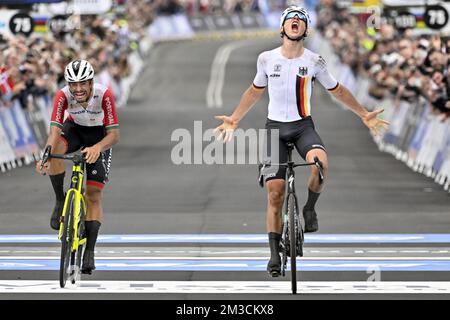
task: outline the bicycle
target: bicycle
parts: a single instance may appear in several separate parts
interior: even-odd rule
[[[87,239],[85,233],[86,204],[84,197],[84,191],[83,182],[85,167],[85,161],[81,153],[75,153],[71,155],[51,154],[51,148],[50,146],[45,149],[42,159],[41,170],[48,159],[53,158],[67,160],[71,160],[73,163],[70,187],[66,194],[63,210],[60,223],[60,227],[58,235],[58,240],[62,242],[61,249],[59,277],[60,287],[64,289],[68,277],[74,285],[81,278],[80,271],[80,267],[83,254],[83,250]]]
[[[295,175],[294,168],[304,166],[310,166],[314,165],[318,168],[319,174],[319,183],[322,184],[324,180],[323,165],[317,156],[314,158],[314,162],[298,164],[292,161],[292,150],[295,148],[293,143],[287,142],[287,162],[278,164],[266,164],[260,165],[259,184],[262,188],[264,184],[263,172],[265,168],[272,165],[277,166],[282,166],[287,168],[286,175],[286,181],[288,182],[286,186],[285,209],[282,214],[282,220],[283,226],[282,237],[280,243],[280,251],[282,255],[281,275],[284,277],[287,266],[288,255],[290,258],[291,286],[293,295],[297,293],[297,271],[296,256],[303,257],[304,231],[300,214],[298,208],[298,199],[295,190]],[[278,277],[278,274],[273,275]]]

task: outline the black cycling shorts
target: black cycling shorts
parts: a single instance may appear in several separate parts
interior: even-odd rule
[[[291,122],[280,122],[268,119],[265,127],[267,131],[265,139],[265,143],[264,158],[263,162],[267,164],[272,163],[287,163],[287,152],[286,143],[290,142],[294,144],[296,149],[302,158],[306,161],[306,156],[309,151],[317,148],[326,151],[321,138],[315,130],[314,122],[311,117],[308,117],[303,119]],[[265,169],[263,173],[266,182],[275,179],[281,179],[285,180],[286,172],[286,167],[274,166],[270,166]],[[278,130],[279,140],[277,141],[274,137],[275,145],[272,145],[271,137],[276,133],[272,130]]]
[[[66,146],[66,153],[72,153],[81,149],[81,148],[93,146],[104,138],[106,134],[105,126],[96,126],[90,127],[78,125],[72,121],[66,120],[63,125],[61,137]],[[92,164],[86,164],[86,173],[87,177],[86,181],[87,185],[91,185],[103,188],[108,180],[112,157],[112,149],[108,149],[100,154],[100,155],[96,162]]]

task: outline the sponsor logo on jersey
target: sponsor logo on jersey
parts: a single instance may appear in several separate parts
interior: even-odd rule
[[[112,104],[110,100],[110,97],[106,97],[105,101],[107,114],[107,119],[109,124],[113,124],[114,122],[114,117],[112,108]]]
[[[326,68],[326,63],[325,59],[321,56],[320,57],[319,55],[318,60],[316,64],[319,68],[324,69]]]
[[[270,77],[273,78],[277,78],[281,77],[280,74],[271,74]]]
[[[85,110],[81,110],[79,111],[70,111],[70,114],[74,115],[83,114],[87,111]]]
[[[86,109],[81,109],[83,110],[75,111],[71,111],[70,114],[75,115],[82,114],[86,113],[95,115],[100,114],[104,111],[93,111]]]
[[[57,111],[55,121],[61,123],[63,119],[63,117],[62,119],[64,112],[63,113],[64,100],[65,102],[64,97],[60,97],[57,104]]]
[[[278,64],[274,65],[274,72],[281,72],[282,65],[281,64]]]

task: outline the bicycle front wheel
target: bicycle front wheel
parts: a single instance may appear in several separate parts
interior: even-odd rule
[[[74,275],[75,275],[72,280],[72,284],[73,284],[80,279],[81,269],[82,257],[84,252],[84,248],[85,244],[79,244],[78,249],[76,253],[76,261],[74,264]],[[85,223],[86,211],[84,202],[83,200],[80,204],[80,210],[78,226],[78,241],[80,241],[86,238],[85,231]]]
[[[59,277],[60,283],[60,287],[64,289],[70,270],[71,255],[73,240],[73,220],[74,213],[75,197],[73,193],[70,193],[69,196],[67,208],[64,217],[63,231],[61,239],[61,247],[60,268]]]
[[[297,277],[296,262],[297,252],[296,248],[297,234],[298,230],[296,222],[297,206],[296,199],[294,194],[289,194],[288,197],[288,203],[287,201],[288,207],[289,226],[290,246],[290,257],[291,277],[291,281],[292,293],[295,294],[297,293]]]

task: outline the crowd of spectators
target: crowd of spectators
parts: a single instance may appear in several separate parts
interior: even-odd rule
[[[0,105],[9,106],[16,98],[23,108],[33,108],[33,98],[40,95],[52,95],[64,84],[63,71],[67,63],[74,59],[80,58],[90,60],[97,74],[97,79],[107,85],[114,80],[115,84],[120,84],[121,79],[128,76],[130,72],[129,56],[132,51],[139,49],[139,41],[144,35],[145,27],[153,21],[159,7],[165,0],[115,0],[113,10],[106,15],[90,15],[74,16],[73,24],[75,28],[71,31],[60,29],[44,35],[34,34],[29,38],[19,35],[10,36],[0,35]],[[120,94],[120,85],[116,86],[115,94]]]
[[[347,8],[339,7],[337,1],[329,0],[321,0],[318,7],[318,23],[317,27],[330,42],[343,63],[349,65],[355,74],[364,74],[373,80],[368,93],[375,99],[382,99],[388,96],[393,96],[397,101],[402,100],[414,102],[421,96],[428,100],[436,112],[444,114],[444,117],[450,117],[450,38],[441,36],[437,33],[426,35],[418,35],[410,29],[398,30],[391,25],[388,19],[384,18],[379,19],[379,25],[372,26],[358,16],[351,14]]]
[[[108,79],[113,79],[116,87],[115,94],[120,96],[120,80],[130,74],[129,53],[139,47],[139,40],[145,36],[146,26],[150,25],[157,15],[170,15],[184,12],[190,15],[215,14],[258,11],[259,0],[113,0],[113,9],[106,15],[90,15],[72,16],[72,25],[76,27],[70,31],[62,29],[53,30],[45,35],[35,34],[28,38],[20,35],[8,36],[0,34],[0,106],[10,106],[13,100],[18,100],[23,108],[33,108],[33,97],[40,95],[47,95],[51,96],[64,84],[63,71],[66,64],[76,58],[87,59],[94,65],[99,81],[109,86]],[[267,0],[271,6],[285,6],[285,0]]]

